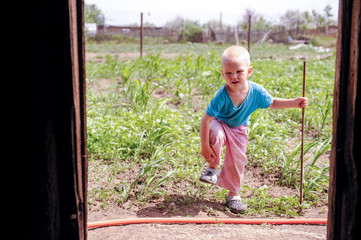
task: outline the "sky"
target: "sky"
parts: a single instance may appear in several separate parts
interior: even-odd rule
[[[95,4],[102,12],[105,16],[105,24],[112,25],[125,25],[140,22],[140,12],[143,12],[143,16],[144,22],[153,23],[158,26],[162,26],[168,21],[172,20],[178,16],[189,19],[198,21],[204,23],[210,20],[218,20],[222,19],[223,24],[233,25],[240,20],[246,9],[251,9],[260,14],[270,21],[275,22],[279,21],[280,16],[284,14],[287,10],[299,10],[299,12],[316,10],[318,13],[323,14],[326,5],[330,5],[332,8],[333,19],[337,19],[339,0],[247,0],[179,0],[175,1],[171,0],[85,0],[85,4]]]

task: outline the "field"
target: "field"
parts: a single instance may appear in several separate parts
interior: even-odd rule
[[[200,154],[200,139],[199,135],[200,121],[209,102],[217,89],[224,84],[220,71],[220,54],[227,47],[209,44],[161,44],[145,45],[143,58],[139,58],[139,46],[135,44],[120,44],[109,42],[104,44],[86,43],[87,105],[87,119],[89,162],[89,182],[88,191],[89,221],[127,217],[273,217],[281,218],[298,217],[326,217],[330,145],[331,141],[334,69],[335,63],[335,49],[323,49],[306,46],[291,48],[285,45],[252,45],[251,54],[253,73],[249,80],[261,84],[275,97],[292,98],[302,95],[302,82],[303,58],[307,58],[306,95],[309,99],[305,122],[305,141],[304,188],[303,204],[299,205],[301,109],[270,110],[258,110],[251,116],[251,124],[248,128],[249,141],[247,152],[249,161],[240,194],[248,208],[246,214],[234,215],[224,205],[227,191],[218,187],[206,185],[197,180],[207,164]]]

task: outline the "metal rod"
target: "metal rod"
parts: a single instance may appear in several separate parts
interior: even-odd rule
[[[300,185],[300,205],[302,204],[303,192],[303,169],[304,151],[304,126],[305,110],[306,109],[302,108],[302,129],[301,146],[301,168]],[[301,96],[305,97],[305,87],[306,69],[306,61],[304,61],[303,68],[303,95]]]

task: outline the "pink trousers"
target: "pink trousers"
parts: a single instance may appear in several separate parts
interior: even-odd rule
[[[215,119],[211,122],[210,129],[210,142],[211,146],[216,154],[216,158],[212,160],[220,164],[223,153],[223,146],[226,146],[226,149],[223,163],[218,183],[219,186],[229,190],[234,193],[238,193],[241,187],[241,183],[245,167],[248,162],[246,155],[246,151],[248,140],[247,130],[247,126],[245,125],[237,127],[230,127],[220,120]]]

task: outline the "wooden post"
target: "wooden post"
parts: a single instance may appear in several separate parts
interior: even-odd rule
[[[304,126],[305,110],[306,109],[302,108],[302,127],[301,148],[301,165],[300,184],[300,205],[302,205],[303,193],[303,173],[304,151]],[[303,97],[305,97],[305,87],[306,69],[306,61],[304,61],[303,72]]]
[[[252,25],[251,20],[251,15],[249,15],[248,24],[248,51],[250,55],[251,47],[250,47],[251,45],[251,23]]]
[[[361,233],[360,229],[361,223],[361,142],[361,49],[361,2],[358,0],[340,0],[339,8],[337,49],[334,92],[333,119],[332,146],[330,162],[329,198],[327,239],[331,240],[336,239],[345,239],[352,240],[361,239]]]
[[[143,12],[141,12],[141,18],[140,33],[140,57],[143,57]]]
[[[222,19],[222,12],[220,12],[220,30],[222,33],[223,27],[222,24],[223,26]]]
[[[234,29],[235,41],[236,45],[239,45],[238,32],[237,25],[235,25]]]
[[[70,47],[72,75],[72,91],[73,101],[71,107],[73,111],[72,128],[72,150],[74,183],[73,184],[75,191],[74,190],[76,208],[75,213],[71,215],[72,224],[77,225],[79,239],[87,239],[87,200],[88,170],[87,147],[86,138],[87,134],[86,125],[86,90],[85,57],[84,21],[83,11],[84,7],[84,1],[69,0],[70,30]]]

